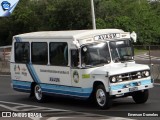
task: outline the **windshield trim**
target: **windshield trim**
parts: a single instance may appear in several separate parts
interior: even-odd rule
[[[80,47],[80,66],[83,68],[91,68],[103,66],[107,64],[108,65],[111,61],[111,57],[109,45],[107,41],[100,41],[102,42],[97,42],[85,44]],[[102,43],[106,44],[106,46],[108,50],[108,60],[107,58],[108,62],[109,63],[105,62],[107,63],[102,63],[95,65],[83,65],[83,64],[82,60],[83,62],[82,57],[82,50],[85,46],[96,45],[101,44]]]
[[[109,45],[110,55],[111,56],[111,60],[113,63],[118,63],[121,62],[124,63],[124,62],[133,62],[134,61],[134,49],[133,49],[133,44],[132,44],[131,39],[121,39],[121,40],[113,40],[113,41],[109,41],[108,44]],[[128,49],[130,47],[131,50],[130,50],[131,53],[130,53],[130,55],[125,55],[123,57],[126,57],[126,58],[124,58],[122,59],[120,58],[120,55],[118,55],[119,56],[119,59],[116,62],[113,58],[113,55],[112,55],[112,48],[111,48],[111,44],[110,44],[112,42],[128,41],[130,45],[130,46],[128,46]],[[118,48],[116,47],[116,49]],[[130,56],[130,59],[129,59]],[[118,52],[117,52],[118,53]],[[128,57],[128,58],[127,57]]]

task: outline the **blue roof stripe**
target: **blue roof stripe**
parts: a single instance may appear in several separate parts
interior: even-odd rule
[[[15,37],[16,42],[21,42],[22,41],[20,37]]]

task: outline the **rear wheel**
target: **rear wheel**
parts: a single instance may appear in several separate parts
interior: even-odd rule
[[[141,91],[138,91],[133,93],[132,97],[134,101],[138,104],[144,103],[148,100],[149,94],[149,90],[145,90]]]
[[[40,86],[41,85],[36,84],[38,85],[35,85],[34,89],[34,93],[35,97],[38,102],[44,102],[45,101],[45,97],[42,92],[42,90]]]
[[[112,101],[109,95],[109,93],[107,93],[103,85],[98,85],[95,90],[95,91],[94,95],[97,106],[102,109],[106,109],[111,107],[112,103]]]

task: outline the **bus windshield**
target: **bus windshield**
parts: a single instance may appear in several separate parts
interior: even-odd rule
[[[108,43],[94,43],[96,44],[92,44],[86,45],[82,47],[81,48],[81,59],[82,67],[90,67],[99,66],[110,63],[111,60],[108,47]]]
[[[121,40],[119,41],[113,41],[109,43],[112,57],[113,62],[116,62],[114,63],[119,62],[123,62],[133,60],[133,55],[134,57],[133,52],[133,48],[130,40]]]

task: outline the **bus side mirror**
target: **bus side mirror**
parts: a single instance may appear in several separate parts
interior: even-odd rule
[[[130,35],[130,36],[133,40],[135,43],[137,40],[137,34],[133,31]]]

